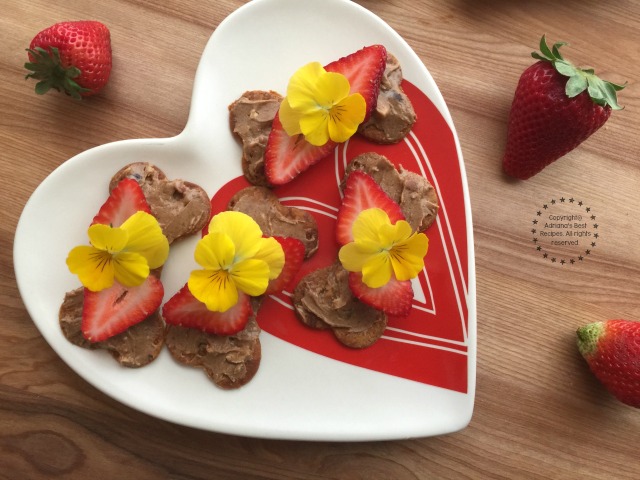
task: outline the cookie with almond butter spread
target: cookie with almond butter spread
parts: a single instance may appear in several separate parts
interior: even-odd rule
[[[253,312],[244,329],[233,335],[217,335],[206,333],[196,329],[172,325],[167,325],[166,345],[173,358],[183,364],[194,367],[202,368],[210,379],[218,386],[224,389],[236,389],[248,383],[254,376],[258,370],[261,359],[261,345],[259,337],[261,330],[257,323],[255,318],[261,303],[261,298],[253,298],[251,303]]]
[[[276,92],[256,90],[247,92],[228,106],[231,131],[242,141],[242,167],[244,175],[250,183],[260,186],[269,186],[264,170],[264,154],[273,121],[278,110],[283,97]]]
[[[416,114],[410,99],[403,90],[401,85],[403,78],[402,70],[398,59],[387,51],[386,67],[381,82],[376,107],[371,116],[366,122],[359,126],[358,131],[362,136],[375,143],[382,144],[392,144],[397,143],[406,137],[417,119]]]
[[[370,346],[380,338],[387,325],[387,317],[385,313],[361,302],[353,295],[349,287],[348,279],[349,273],[338,262],[330,266],[313,271],[302,278],[296,287],[293,294],[293,303],[296,314],[301,321],[308,326],[315,329],[331,329],[338,341],[351,348],[364,348]]]
[[[245,328],[234,335],[216,335],[196,329],[172,325],[167,326],[166,344],[174,359],[183,364],[204,369],[207,375],[215,384],[224,389],[235,389],[243,386],[250,381],[258,370],[261,358],[260,328],[255,320],[263,297],[257,297],[250,300],[253,312]],[[265,236],[274,236],[296,238],[303,244],[306,258],[314,254],[318,248],[318,228],[314,217],[300,208],[284,206],[272,191],[266,187],[252,186],[238,191],[229,201],[226,209],[249,215],[258,225]]]
[[[114,175],[109,184],[109,192],[112,192],[119,182],[126,178],[134,179],[139,184],[153,216],[156,218],[169,243],[201,231],[209,220],[211,208],[208,194],[198,185],[181,180],[169,180],[162,170],[151,164],[139,162],[125,166]],[[157,310],[153,312],[146,319],[121,333],[102,341],[92,342],[85,337],[82,331],[82,324],[84,297],[84,288],[79,288],[66,293],[59,311],[59,322],[64,336],[72,343],[83,348],[107,350],[122,366],[133,368],[142,367],[155,359],[161,350],[165,339],[165,325]],[[161,267],[149,273],[160,278]]]
[[[125,166],[114,175],[109,185],[110,193],[123,178],[132,178],[138,182],[151,209],[151,213],[158,221],[169,242],[198,233],[205,227],[209,220],[211,212],[210,199],[206,191],[197,184],[180,179],[169,180],[161,169],[154,165],[144,162],[137,162]]]
[[[245,188],[236,193],[228,203],[228,210],[239,211],[252,217],[258,224],[265,235],[272,236],[292,237],[300,240],[305,247],[305,259],[311,256],[318,250],[318,226],[313,216],[308,212],[299,208],[286,206],[281,203],[275,193],[266,187],[253,186]]]

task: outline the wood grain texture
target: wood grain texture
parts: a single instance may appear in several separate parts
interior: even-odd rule
[[[477,270],[478,326],[477,402],[472,422],[464,431],[442,437],[390,442],[347,444],[256,440],[200,431],[167,423],[134,411],[97,391],[66,366],[43,340],[26,311],[17,292],[12,258],[13,236],[22,208],[37,185],[63,161],[93,146],[128,138],[168,137],[178,134],[186,124],[194,75],[203,47],[218,23],[244,1],[146,0],[91,2],[80,0],[5,0],[0,18],[0,159],[3,187],[0,192],[0,301],[3,313],[0,343],[0,478],[273,479],[427,479],[496,478],[639,479],[640,411],[617,403],[596,381],[575,349],[574,330],[584,323],[609,318],[640,319],[640,221],[640,137],[640,95],[637,83],[640,73],[640,3],[633,0],[600,1],[592,0],[542,1],[475,0],[358,1],[396,29],[421,58],[437,82],[454,119],[466,165],[473,212]],[[527,182],[512,182],[500,172],[508,111],[519,74],[533,61],[529,56],[543,32],[553,41],[570,41],[564,53],[578,64],[591,65],[608,80],[629,84],[619,97],[626,109],[614,113],[605,127],[575,151]],[[24,78],[25,49],[35,33],[58,20],[89,18],[103,20],[112,30],[114,58],[113,76],[104,93],[81,104],[54,93],[38,98]],[[586,199],[599,217],[601,237],[593,254],[577,265],[561,265],[537,256],[532,241],[531,220],[544,203],[563,196]]]

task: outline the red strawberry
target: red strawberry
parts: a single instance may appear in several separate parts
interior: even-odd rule
[[[367,106],[366,121],[373,110],[376,106],[382,77],[386,67],[387,53],[386,48],[382,45],[371,45],[325,66],[326,71],[339,73],[343,75],[350,81],[351,93],[360,93],[365,99]]]
[[[273,185],[281,185],[290,181],[298,175],[333,152],[336,144],[330,140],[324,146],[315,146],[308,143],[302,135],[290,137],[283,129],[278,116],[276,114],[265,150],[264,158],[265,172],[268,182]],[[325,70],[343,74],[350,82],[350,93],[360,93],[365,99],[367,106],[365,122],[376,105],[382,77],[385,70],[387,53],[385,47],[381,45],[371,45],[327,65]]]
[[[304,244],[298,239],[290,237],[281,237],[275,236],[274,238],[280,243],[283,249],[285,257],[285,263],[282,271],[278,277],[270,281],[265,293],[270,294],[277,293],[288,288],[301,267],[304,260],[305,252]]]
[[[615,95],[623,86],[600,80],[592,70],[582,70],[574,66],[560,55],[559,49],[565,43],[556,43],[550,50],[543,35],[540,44],[541,55],[533,51],[532,56],[539,60],[522,74],[517,87],[509,115],[506,149],[503,161],[503,168],[508,175],[525,180],[538,173],[548,165],[574,149],[602,126],[610,116],[612,109],[620,109]]]
[[[387,213],[392,224],[394,224],[399,220],[404,220],[405,218],[398,204],[391,199],[371,176],[361,171],[355,171],[350,173],[347,179],[342,202],[337,215],[336,232],[336,237],[337,241],[341,246],[353,241],[352,227],[354,222],[360,213],[364,210],[372,208],[379,208],[383,210]]]
[[[96,342],[105,340],[124,331],[128,328],[144,320],[161,306],[164,293],[163,285],[158,278],[150,274],[141,285],[133,287],[124,287],[116,281],[112,287],[96,292],[84,288],[84,296],[81,329],[84,336],[92,342]]]
[[[44,94],[52,88],[66,93],[77,99],[98,93],[108,82],[112,65],[112,57],[110,33],[105,25],[96,21],[73,21],[58,23],[38,33],[33,39],[28,50],[29,62],[24,65],[31,72],[26,77],[38,80],[35,89],[37,94]]]
[[[634,407],[640,408],[640,322],[625,320],[609,320],[593,323],[582,327],[577,330],[577,343],[580,352],[587,362],[591,370],[598,379],[617,399],[624,403]]]
[[[352,292],[360,301],[377,309],[385,312],[386,314],[401,317],[405,317],[410,313],[412,304],[413,295],[413,291],[410,280],[400,281],[396,279],[393,275],[387,284],[381,287],[375,288],[368,287],[362,280],[362,274],[358,272],[349,272],[349,285]]]
[[[98,213],[93,219],[92,224],[98,223],[118,227],[132,215],[138,211],[143,211],[151,214],[150,207],[139,184],[134,179],[125,178],[119,182],[117,186],[112,190],[106,202],[103,204]]]
[[[306,141],[302,135],[289,136],[283,128],[277,114],[274,119],[265,150],[264,156],[265,174],[269,183],[273,185],[282,185],[292,180],[304,171],[325,157],[332,153],[337,144],[330,140],[323,146],[315,146]]]
[[[244,328],[252,312],[250,297],[238,290],[238,303],[225,312],[216,312],[208,310],[205,304],[201,302],[192,295],[186,283],[182,289],[178,292],[164,304],[162,311],[163,318],[167,324],[197,329],[211,334],[224,335],[231,335],[240,331]]]

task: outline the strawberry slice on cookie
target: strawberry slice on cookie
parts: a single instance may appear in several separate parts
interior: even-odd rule
[[[277,278],[270,280],[267,288],[265,294],[275,294],[292,287],[292,283],[295,277],[302,266],[305,258],[305,246],[299,239],[290,237],[273,236],[280,244],[284,253],[285,261],[284,266],[280,274]]]
[[[388,54],[386,48],[382,45],[376,44],[367,47],[326,65],[325,71],[339,73],[345,76],[349,81],[352,93],[358,92],[363,96],[367,106],[366,109],[365,120],[366,122],[376,106],[382,78],[385,69]]]
[[[142,189],[136,180],[129,178],[125,178],[119,182],[105,202],[100,208],[98,213],[93,219],[92,224],[103,224],[118,227],[123,224],[125,220],[138,211],[142,211],[150,214],[151,210]]]
[[[383,45],[371,45],[331,63],[324,67],[316,63],[308,64],[297,71],[292,78],[279,110],[274,119],[264,155],[265,174],[269,183],[274,186],[287,183],[332,152],[337,144],[345,141],[356,132],[358,126],[369,117],[375,107],[380,89],[380,83],[386,67],[387,51]]]
[[[415,232],[405,219],[399,205],[391,199],[369,174],[359,171],[354,171],[347,178],[343,200],[338,213],[336,229],[336,239],[341,246],[339,257],[343,267],[349,271],[349,286],[354,296],[364,303],[393,316],[405,316],[410,313],[413,296],[411,281],[422,270],[428,247],[428,240],[425,234]]]
[[[163,300],[164,290],[162,283],[156,276],[150,274],[140,286],[126,287],[117,282],[108,288],[95,293],[85,287],[81,329],[86,339],[92,342],[100,342],[114,336],[143,321],[159,308]]]
[[[67,260],[69,270],[78,276],[84,288],[83,297],[81,331],[85,338],[91,342],[100,342],[112,337],[143,321],[159,308],[164,294],[163,284],[153,272],[162,266],[168,257],[169,244],[157,220],[150,212],[150,207],[138,182],[132,179],[124,179],[113,189],[88,228],[90,245],[78,245],[70,251]]]
[[[346,182],[343,199],[338,211],[336,227],[336,239],[339,245],[344,245],[353,241],[353,225],[360,213],[366,209],[377,208],[384,210],[387,214],[391,222],[395,223],[399,220],[406,220],[399,205],[389,197],[379,184],[369,174],[359,171],[353,171],[349,176]]]
[[[186,283],[163,307],[162,314],[166,324],[197,329],[207,333],[219,335],[231,335],[240,331],[244,328],[252,312],[252,309],[249,296],[240,291],[237,303],[229,309],[223,312],[209,310],[205,304],[193,296]]]

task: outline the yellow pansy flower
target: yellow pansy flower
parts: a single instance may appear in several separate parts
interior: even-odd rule
[[[333,72],[327,72],[319,62],[312,62],[297,70],[290,80],[287,90],[287,94],[281,104],[278,115],[284,129],[290,136],[303,134],[306,140],[313,145],[318,146],[324,145],[330,140],[339,143],[344,142],[352,136],[364,119],[366,111],[366,103],[363,96],[358,93],[350,94],[350,83],[344,75]]]
[[[428,249],[428,238],[422,233],[413,232],[407,221],[401,220],[392,225],[386,212],[381,209],[373,208],[362,211],[355,220],[352,227],[354,241],[343,246],[339,252],[339,259],[346,270],[353,272],[362,272],[364,284],[372,288],[377,288],[386,284],[391,278],[392,273],[400,281],[412,279],[417,276],[424,266],[424,258]]]
[[[195,297],[206,305],[209,310],[223,312],[235,305],[238,300],[238,289],[251,296],[261,296],[266,290],[269,280],[277,277],[282,270],[285,261],[283,249],[278,241],[273,238],[264,238],[259,225],[249,216],[241,212],[227,211],[214,216],[209,225],[209,233],[197,243],[194,256],[197,263],[204,268],[191,272],[188,282],[188,288]]]
[[[98,291],[111,287],[115,280],[125,286],[131,287],[142,284],[151,270],[162,266],[168,257],[169,245],[155,217],[145,212],[140,211],[129,217],[119,228],[101,224],[95,224],[89,227],[88,234],[91,245],[77,246],[69,252],[66,262],[70,271],[78,276],[83,286],[92,291]]]

